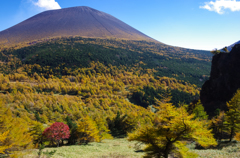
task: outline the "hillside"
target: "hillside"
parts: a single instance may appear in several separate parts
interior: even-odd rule
[[[10,55],[13,55],[22,61],[23,64],[37,64],[44,67],[49,65],[55,75],[61,76],[63,67],[74,69],[88,67],[92,61],[104,63],[106,66],[110,64],[114,66],[126,65],[129,69],[137,64],[142,68],[147,69],[155,69],[154,77],[161,76],[173,77],[184,82],[189,82],[200,87],[204,81],[209,77],[211,54],[206,51],[186,49],[167,45],[156,41],[112,16],[103,12],[87,7],[75,7],[43,12],[24,21],[6,30],[0,32],[0,58],[4,63]],[[41,71],[40,73],[46,73]]]
[[[9,49],[2,49],[0,56],[1,61],[6,61],[9,56],[13,55],[21,60],[23,64],[38,64],[43,67],[48,66],[52,69],[54,75],[65,75],[61,72],[65,67],[73,69],[90,67],[90,63],[93,61],[102,63],[107,66],[110,64],[114,66],[126,66],[129,70],[133,67],[137,67],[143,71],[147,71],[147,69],[155,69],[154,73],[155,77],[159,76],[161,77],[166,76],[175,78],[182,81],[183,83],[188,82],[192,84],[196,84],[199,88],[207,79],[210,72],[210,62],[212,55],[207,51],[193,50],[169,46],[164,44],[144,41],[114,40],[115,39],[104,39],[86,38],[77,37],[73,38],[60,38],[47,41],[18,49],[13,48]],[[36,71],[39,73],[46,73],[42,71]],[[37,70],[33,70],[33,73]]]
[[[0,45],[11,45],[44,39],[56,37],[62,37],[77,36],[99,38],[118,38],[132,40],[145,40],[156,41],[114,17],[106,13],[87,7],[73,7],[57,10],[52,10],[43,12],[32,17],[10,28],[0,32]]]

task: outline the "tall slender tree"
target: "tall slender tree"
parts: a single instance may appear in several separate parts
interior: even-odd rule
[[[229,141],[232,141],[233,136],[234,138],[235,133],[240,131],[240,90],[237,90],[236,94],[233,97],[227,104],[228,110],[226,113],[226,123],[225,123],[227,127],[230,134],[229,139]]]

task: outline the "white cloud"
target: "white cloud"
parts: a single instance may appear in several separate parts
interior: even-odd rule
[[[226,9],[230,9],[232,12],[236,11],[240,11],[240,1],[232,0],[215,0],[215,2],[211,1],[209,2],[205,2],[205,5],[201,6],[200,7],[200,8],[209,10],[210,11],[214,11],[218,13],[219,14],[224,14],[224,12]]]
[[[34,5],[39,7],[45,10],[46,10],[61,9],[60,5],[54,0],[38,0],[37,2],[33,2]]]

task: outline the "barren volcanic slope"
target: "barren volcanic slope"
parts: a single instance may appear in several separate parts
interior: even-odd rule
[[[110,15],[100,11],[87,7],[75,7],[71,8],[68,8],[57,10],[46,11],[41,13],[26,20],[10,28],[0,32],[0,45],[3,44],[7,45],[10,44],[14,44],[36,40],[46,38],[69,36],[97,37],[102,38],[119,38],[131,40],[154,40],[149,37],[114,17]]]

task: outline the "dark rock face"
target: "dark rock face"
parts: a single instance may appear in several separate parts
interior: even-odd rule
[[[77,36],[97,38],[119,38],[129,40],[147,40],[156,41],[137,30],[123,22],[112,16],[106,13],[87,7],[74,7],[62,9],[46,11],[36,15],[10,28],[0,32],[0,44],[14,44],[47,38],[60,37]]]
[[[230,53],[221,53],[213,56],[212,63],[210,78],[209,80],[205,82],[200,93],[200,98],[202,103],[209,115],[214,115],[215,110],[218,108],[222,110],[227,110],[226,102],[230,100],[233,96],[236,91],[236,90],[240,88],[240,44],[236,44],[233,48]]]

